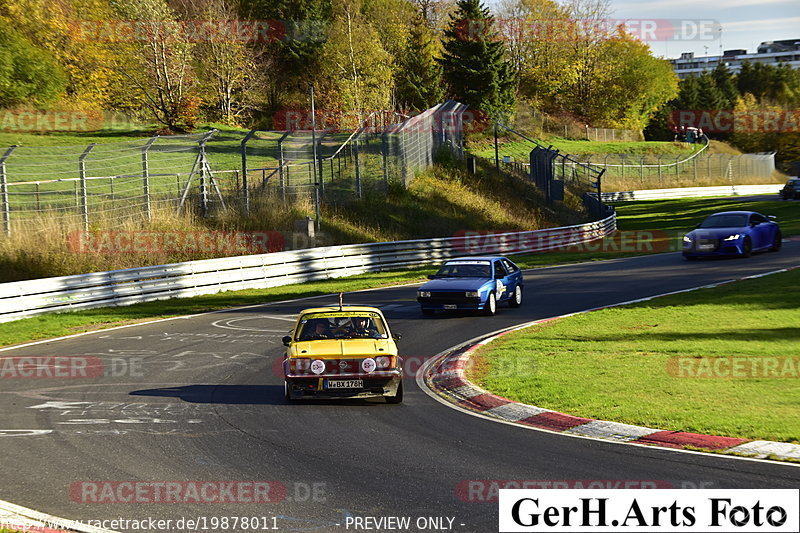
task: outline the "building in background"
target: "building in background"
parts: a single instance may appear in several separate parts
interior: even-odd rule
[[[695,57],[694,52],[685,52],[677,59],[670,59],[674,70],[681,80],[691,75],[700,75],[704,72],[713,70],[721,63],[725,64],[732,73],[738,73],[743,62],[748,61],[752,63],[763,63],[776,65],[782,62],[789,64],[792,68],[800,70],[800,38],[786,40],[762,42],[758,47],[756,53],[749,54],[743,49],[725,50],[722,55]]]

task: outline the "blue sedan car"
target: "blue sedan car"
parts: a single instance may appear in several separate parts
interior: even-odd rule
[[[490,257],[458,258],[447,261],[435,275],[429,276],[431,280],[420,287],[418,291],[418,298],[423,314],[432,315],[437,310],[478,310],[489,316],[496,314],[498,302],[508,302],[511,307],[519,307],[522,302],[523,278],[520,268],[505,257],[492,256]]]
[[[719,256],[730,255],[748,257],[752,252],[769,250],[776,251],[781,248],[782,237],[778,224],[762,214],[749,211],[730,211],[715,213],[707,218],[692,231],[683,237],[683,256],[688,259],[693,259],[706,256]]]

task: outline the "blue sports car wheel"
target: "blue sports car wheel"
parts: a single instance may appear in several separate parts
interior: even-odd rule
[[[742,245],[741,257],[746,258],[751,256],[752,250],[752,242],[749,236],[744,238]]]

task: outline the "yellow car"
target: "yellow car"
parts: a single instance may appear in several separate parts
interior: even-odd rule
[[[287,401],[315,398],[364,398],[385,397],[388,403],[401,403],[403,398],[402,365],[395,341],[400,339],[398,334],[392,335],[381,311],[377,308],[361,306],[311,308],[301,312],[291,335],[283,337],[283,344],[288,347],[284,360],[285,394]]]

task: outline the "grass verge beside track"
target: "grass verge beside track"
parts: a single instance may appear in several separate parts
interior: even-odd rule
[[[528,328],[497,339],[472,356],[477,358],[467,377],[475,383],[506,398],[573,415],[633,424],[666,430],[685,431],[744,438],[800,443],[800,330],[797,326],[797,303],[800,298],[800,269],[712,288],[658,298],[646,302],[602,310]],[[758,371],[766,362],[778,362],[775,373]],[[716,365],[715,357],[727,358],[728,363]],[[740,377],[748,374],[753,367],[759,377]]]

